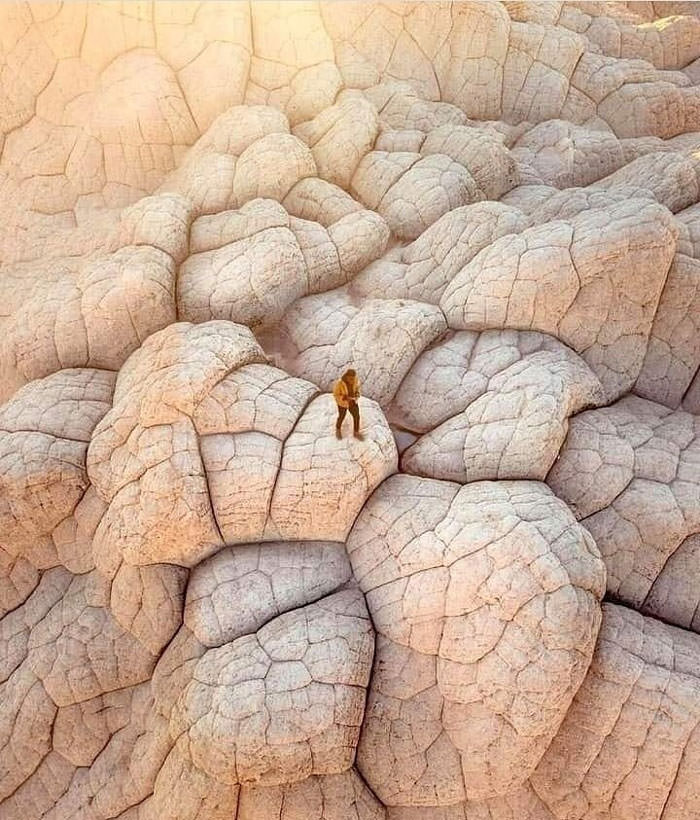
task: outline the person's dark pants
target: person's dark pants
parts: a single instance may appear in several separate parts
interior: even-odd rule
[[[350,402],[348,408],[338,406],[338,418],[336,424],[336,430],[340,431],[343,421],[348,410],[353,418],[354,434],[359,433],[360,423],[360,414],[357,402]]]

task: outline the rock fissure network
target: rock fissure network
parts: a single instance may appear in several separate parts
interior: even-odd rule
[[[0,820],[694,820],[700,810],[700,3],[527,2],[320,2],[20,2],[0,5]],[[336,437],[332,384],[348,366],[359,371],[363,440]]]

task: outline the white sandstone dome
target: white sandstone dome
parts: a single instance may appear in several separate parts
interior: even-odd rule
[[[700,816],[700,244],[700,11],[696,4],[633,2],[270,2],[46,3],[30,0],[0,8],[0,820],[689,820]],[[360,435],[336,434],[335,380],[352,367],[359,378]]]

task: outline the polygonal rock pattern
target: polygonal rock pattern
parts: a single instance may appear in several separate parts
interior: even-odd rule
[[[700,421],[697,416],[635,397],[628,397],[609,407],[584,412],[573,420],[567,440],[548,480],[553,489],[565,500],[593,535],[606,563],[608,591],[617,600],[681,626],[691,629],[700,599],[697,590],[698,571],[692,560],[687,564],[685,582],[675,584],[673,597],[669,596],[668,585],[693,552],[693,535],[700,531]]]
[[[632,200],[611,208],[592,209],[567,220],[559,220],[526,229],[515,238],[505,236],[486,248],[457,273],[439,300],[451,328],[482,330],[494,327],[514,327],[554,334],[580,354],[600,378],[608,397],[615,397],[628,390],[639,374],[654,314],[675,248],[677,229],[667,209],[657,204],[638,203]]]
[[[0,820],[689,820],[700,815],[700,571],[700,13],[692,3],[472,2],[109,2],[0,4]],[[334,383],[348,367],[360,378],[360,436],[335,433]]]
[[[88,444],[95,426],[110,407],[115,380],[113,373],[88,369],[64,370],[21,388],[0,410],[0,486],[2,490],[0,505],[0,521],[4,535],[3,548],[10,558],[27,558],[38,568],[48,568],[60,562],[56,555],[59,548],[54,533],[65,526],[78,505],[86,500],[89,481],[86,466]]]
[[[319,538],[343,540],[368,494],[396,467],[395,443],[377,405],[367,400],[363,402],[367,443],[338,441],[333,433],[331,398],[319,395],[315,387],[264,364],[264,353],[247,327],[217,320],[197,325],[179,322],[150,337],[122,369],[116,384],[114,405],[94,431],[88,455],[88,470],[96,492],[109,505],[96,533],[94,548],[98,562],[108,573],[119,559],[113,545],[120,544],[123,559],[129,564],[175,563],[190,567],[225,544],[256,540]]]
[[[344,591],[270,621],[260,630],[205,653],[194,668],[192,681],[184,688],[171,717],[171,734],[175,737],[185,735],[194,764],[218,781],[272,785],[300,781],[312,774],[330,774],[344,771],[351,765],[363,712],[364,699],[373,657],[373,637],[362,594],[357,589]]]
[[[444,214],[460,206],[488,198],[496,199],[516,185],[518,180],[515,162],[497,137],[462,126],[443,125],[420,136],[412,147],[417,150],[390,150],[369,152],[360,162],[351,181],[351,191],[369,207],[379,212],[387,221],[393,233],[400,239],[414,239]],[[382,145],[404,147],[405,142],[414,142],[410,133],[403,138],[401,132],[387,131],[382,136]]]
[[[680,818],[693,816],[697,811],[697,784],[688,781],[688,773],[696,767],[700,748],[699,671],[697,663],[698,638],[622,607],[604,605],[602,627],[592,665],[553,744],[542,759],[532,779],[533,786],[556,818],[612,817],[623,816]]]
[[[678,214],[678,224],[681,231],[677,251],[670,268],[651,330],[645,360],[635,386],[635,393],[674,408],[679,406],[689,389],[700,364],[700,351],[696,326],[698,318],[699,304],[700,261],[697,257],[695,249],[695,236],[700,225],[696,225],[700,212],[694,204]]]
[[[191,575],[184,612],[184,623],[205,646],[216,647],[255,631],[273,617],[296,608],[304,603],[318,599],[349,581],[352,574],[343,543],[301,542],[243,546],[225,549],[198,565]],[[238,605],[231,608],[232,599]]]
[[[59,243],[52,262],[31,258],[21,263],[10,274],[10,303],[2,345],[5,370],[9,370],[10,386],[52,373],[62,368],[95,368],[117,370],[147,336],[175,320],[175,275],[186,241],[191,208],[182,197],[164,195],[146,199],[121,213],[117,225],[98,231],[104,246],[94,249],[76,236],[76,249],[68,242]]]
[[[488,201],[453,209],[439,219],[413,242],[393,254],[389,253],[366,268],[351,282],[351,292],[361,296],[391,298],[403,298],[438,304],[443,293],[456,273],[484,248],[502,236],[519,232],[528,226],[527,217],[519,210],[496,202]]]
[[[266,788],[244,787],[241,791],[238,820],[386,820],[385,810],[356,772],[351,770],[340,775],[313,776],[288,788]]]
[[[435,306],[411,300],[366,300],[359,309],[353,303],[352,296],[343,288],[328,296],[318,296],[300,300],[288,314],[280,328],[284,342],[283,364],[291,371],[307,373],[317,385],[330,390],[344,362],[354,362],[363,385],[363,392],[384,406],[390,402],[421,350],[439,337],[447,328],[441,311]]]
[[[382,219],[372,212],[360,210],[352,200],[348,203],[353,210],[326,226],[287,214],[284,208],[272,200],[253,199],[239,210],[201,217],[191,225],[191,255],[180,268],[178,299],[179,315],[189,320],[228,319],[255,328],[277,322],[292,303],[307,293],[328,290],[345,283],[357,269],[376,258],[384,250],[389,233]],[[326,188],[306,186],[302,193],[292,189],[290,196],[292,207],[301,196],[306,200],[328,195]],[[359,233],[365,237],[366,243],[359,256],[348,249],[349,239]]]
[[[507,368],[489,380],[485,390],[461,412],[423,436],[404,453],[401,466],[407,472],[464,482],[485,479],[545,478],[557,455],[566,433],[568,417],[586,406],[602,403],[603,391],[599,381],[585,364],[568,349],[558,351],[533,353]]]
[[[526,482],[473,483],[466,486],[408,477],[393,477],[376,492],[358,520],[347,543],[351,562],[378,632],[377,661],[358,758],[359,767],[380,798],[389,805],[448,805],[460,798],[482,799],[508,792],[527,778],[557,729],[586,670],[599,625],[598,600],[603,591],[604,569],[591,538],[574,520],[568,509],[541,484]]]

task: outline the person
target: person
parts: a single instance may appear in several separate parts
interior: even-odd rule
[[[346,414],[349,411],[353,419],[353,434],[356,439],[363,440],[363,436],[360,432],[360,414],[359,410],[360,382],[354,369],[348,369],[335,383],[333,389],[333,395],[338,407],[338,416],[336,424],[336,438],[342,439],[341,427]]]

